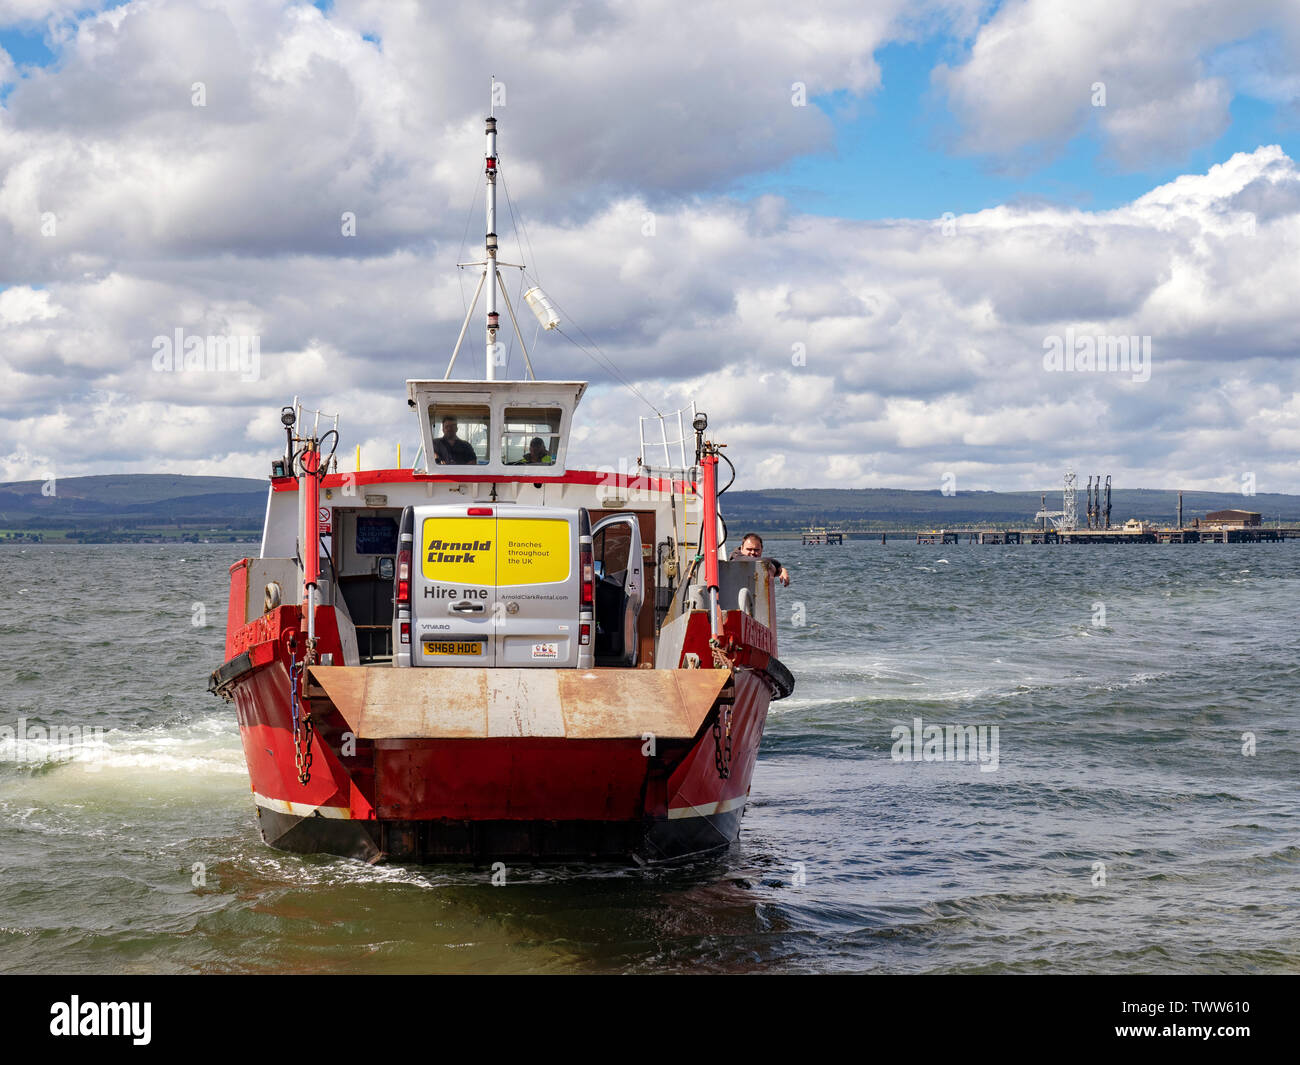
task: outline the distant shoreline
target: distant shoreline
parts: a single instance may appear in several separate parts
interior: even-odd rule
[[[123,474],[0,483],[0,546],[10,543],[81,543],[259,542],[265,513],[268,484],[264,479],[170,474]],[[1033,518],[1046,501],[1048,511],[1062,509],[1061,486],[1042,491],[1000,492],[976,490],[866,488],[729,490],[721,499],[721,508],[730,532],[738,536],[751,531],[771,540],[794,541],[811,526],[843,532],[850,541],[911,538],[918,532],[945,529],[951,531],[1027,529],[1037,524]],[[1243,509],[1260,514],[1263,526],[1300,526],[1300,494],[1183,491],[1184,525],[1217,509]],[[1111,527],[1132,518],[1162,526],[1176,525],[1180,493],[1176,490],[1114,488],[1112,495]],[[1080,524],[1085,520],[1085,489],[1080,487],[1077,504]]]

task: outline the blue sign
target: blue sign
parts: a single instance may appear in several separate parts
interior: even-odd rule
[[[397,552],[398,528],[396,519],[389,517],[357,517],[355,549],[357,554],[366,554],[393,555]]]

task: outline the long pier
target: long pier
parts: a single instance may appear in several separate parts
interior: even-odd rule
[[[958,544],[964,541],[979,544],[1051,544],[1216,543],[1274,543],[1289,539],[1300,539],[1300,527],[1245,526],[1241,527],[1211,528],[1206,527],[1126,529],[1088,529],[1060,530],[1051,528],[930,530],[916,533],[916,544]]]

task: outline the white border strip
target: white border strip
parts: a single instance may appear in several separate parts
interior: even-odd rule
[[[298,816],[321,816],[327,818],[348,820],[353,818],[349,807],[316,806],[266,797],[254,791],[253,797],[256,804],[282,814]]]
[[[740,795],[722,801],[696,806],[690,806],[669,808],[668,819],[679,819],[689,817],[705,817],[723,813],[743,806],[747,800],[748,795]]]
[[[298,816],[317,816],[344,820],[353,819],[348,807],[317,806],[270,798],[254,792],[253,797],[256,804],[283,814]],[[749,796],[741,795],[713,803],[670,808],[667,815],[670,820],[694,817],[706,817],[728,812],[744,805]]]

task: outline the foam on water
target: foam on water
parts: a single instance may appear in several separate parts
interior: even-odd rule
[[[209,715],[184,726],[163,726],[132,731],[91,726],[63,726],[58,738],[49,738],[49,730],[28,722],[26,735],[9,726],[0,733],[0,767],[7,771],[44,776],[57,769],[59,773],[58,786],[67,787],[72,777],[102,777],[106,786],[117,786],[123,776],[139,781],[172,774],[202,775],[223,773],[247,776],[237,724],[230,718]],[[46,735],[30,735],[37,728]],[[66,733],[77,728],[71,739]]]

